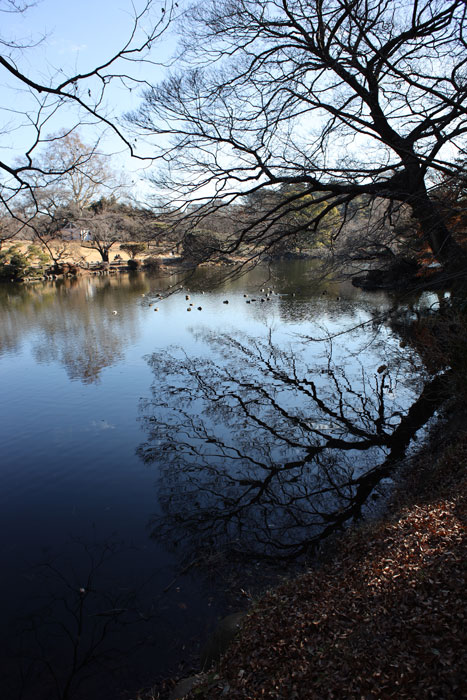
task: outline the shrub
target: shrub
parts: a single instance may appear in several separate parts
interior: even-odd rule
[[[222,248],[220,238],[213,232],[202,230],[196,230],[186,234],[183,239],[183,257],[190,263],[198,264],[215,258],[219,258]]]
[[[145,269],[149,271],[157,271],[159,270],[161,265],[160,260],[160,259],[151,256],[145,259],[143,264]]]
[[[34,275],[43,274],[45,268],[49,261],[48,255],[38,247],[33,245],[29,245],[25,252],[22,252],[19,245],[14,245],[4,251],[0,251],[0,279],[19,281],[29,276]]]

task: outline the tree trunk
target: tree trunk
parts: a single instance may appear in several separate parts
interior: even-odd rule
[[[435,257],[443,266],[447,272],[451,272],[464,277],[467,273],[467,253],[454,239],[451,233],[447,227],[443,217],[436,204],[430,198],[425,190],[415,195],[411,202],[412,211],[415,218],[419,223],[421,228],[424,239],[429,245]]]

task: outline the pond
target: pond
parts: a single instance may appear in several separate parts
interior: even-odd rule
[[[178,663],[228,609],[213,564],[220,551],[237,559],[250,554],[259,568],[262,560],[282,561],[309,553],[324,531],[343,525],[376,503],[390,476],[389,462],[402,452],[391,439],[422,387],[423,372],[420,362],[387,320],[403,304],[408,315],[413,300],[396,300],[383,293],[363,293],[346,283],[315,282],[311,262],[289,262],[213,286],[212,272],[202,270],[188,281],[174,275],[157,277],[138,274],[0,287],[1,467],[1,669],[5,698],[129,698],[160,675],[176,673]],[[416,304],[438,302],[428,295]],[[366,474],[381,467],[369,484]]]

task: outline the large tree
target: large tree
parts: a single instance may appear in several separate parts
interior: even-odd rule
[[[132,241],[142,240],[153,235],[156,228],[154,221],[147,210],[134,207],[128,204],[119,203],[114,197],[102,198],[94,202],[88,208],[69,210],[70,218],[79,228],[89,230],[89,238],[85,246],[97,250],[101,256],[103,262],[109,262],[110,249],[118,243]]]
[[[313,195],[315,204],[327,201],[326,207],[316,207],[315,226],[337,205],[342,213],[357,197],[382,198],[394,206],[408,205],[421,233],[437,259],[455,275],[466,268],[466,256],[453,237],[448,224],[430,191],[436,175],[452,176],[459,172],[458,155],[465,152],[467,83],[466,2],[462,0],[205,0],[195,3],[187,10],[181,28],[182,57],[186,65],[159,85],[146,90],[141,108],[129,118],[149,138],[157,137],[159,153],[168,163],[167,173],[161,175],[160,182],[171,187],[178,202],[181,195],[192,200],[216,191],[218,208],[249,193],[299,184],[303,186],[264,212],[253,222],[240,222],[228,244],[233,251],[242,242],[266,246],[275,243],[291,210],[307,206],[303,196]],[[198,223],[202,215],[202,207],[197,210]]]
[[[31,179],[32,188],[30,195],[41,210],[46,210],[51,216],[56,209],[72,206],[82,209],[88,207],[103,194],[108,195],[124,190],[124,184],[119,182],[112,169],[110,157],[99,151],[98,144],[85,143],[79,131],[69,131],[63,130],[58,133],[50,136],[47,146],[38,157],[37,161],[42,172],[35,173]],[[59,173],[54,177],[50,174],[54,172]]]
[[[28,175],[29,187],[22,198],[23,209],[16,212],[16,221],[10,217],[17,226],[19,220],[25,222],[23,230],[28,236],[38,239],[56,264],[67,254],[67,247],[62,241],[61,231],[69,224],[73,222],[85,229],[89,229],[89,220],[97,213],[89,208],[99,201],[102,194],[110,194],[112,198],[128,189],[123,181],[119,180],[111,166],[111,157],[100,152],[97,145],[84,142],[78,130],[62,131],[50,136],[47,146],[37,157],[38,169]],[[97,216],[95,227],[102,231],[102,216]],[[107,230],[110,216],[106,216],[106,242],[110,234]]]

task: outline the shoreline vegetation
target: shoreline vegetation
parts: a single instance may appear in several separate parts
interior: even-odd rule
[[[171,680],[138,695],[141,700],[161,700],[229,698],[233,700],[283,699],[362,698],[458,698],[466,696],[467,686],[463,671],[467,638],[466,616],[467,504],[466,494],[467,432],[467,407],[463,401],[451,400],[431,429],[426,443],[401,465],[393,492],[383,514],[376,519],[359,524],[336,537],[326,545],[321,556],[308,572],[297,575],[260,595],[238,625],[239,629],[218,664],[178,683]]]
[[[97,249],[73,242],[66,244],[60,252],[60,259],[54,264],[48,255],[47,264],[40,267],[31,265],[33,269],[27,273],[14,279],[5,274],[2,281],[21,282],[38,282],[46,280],[97,274],[110,274],[144,268],[145,264],[163,268],[166,264],[172,264],[181,260],[180,256],[171,255],[170,251],[148,250],[144,258],[135,259],[118,244],[113,248],[110,262],[105,262]],[[23,256],[27,255],[28,248],[32,245],[30,241],[15,241],[12,246]]]
[[[140,270],[167,272],[185,272],[200,266],[214,267],[243,265],[248,262],[248,256],[244,253],[212,261],[208,260],[197,265],[175,250],[166,247],[146,245],[147,249],[134,257],[125,249],[129,245],[124,243],[115,245],[107,263],[97,249],[75,242],[64,243],[58,240],[54,244],[60,248],[59,259],[53,262],[45,249],[40,248],[40,257],[36,250],[29,265],[26,261],[30,248],[39,249],[28,241],[13,241],[11,248],[16,250],[23,259],[22,263],[26,268],[13,275],[8,273],[8,264],[0,262],[0,282],[10,282],[31,283],[90,275],[101,275]],[[390,265],[383,256],[377,265],[376,263],[362,274],[358,269],[344,274],[351,279],[353,285],[365,291],[392,291],[412,289],[417,290],[446,288],[447,282],[444,270],[439,264],[423,264],[397,257]],[[298,252],[290,251],[284,254],[273,256],[267,256],[257,261],[269,263],[280,260],[321,260],[324,264],[325,272],[336,272],[334,261],[326,261],[321,248]],[[41,257],[41,264],[36,260]],[[129,244],[137,246],[141,244]]]
[[[147,250],[133,258],[125,249],[126,243],[118,244],[113,248],[108,261],[104,261],[98,250],[75,242],[67,243],[60,253],[59,259],[54,263],[45,250],[41,248],[41,264],[37,264],[37,253],[39,247],[28,241],[14,241],[11,248],[20,255],[26,269],[16,273],[10,272],[8,262],[11,256],[6,255],[7,263],[2,266],[0,258],[0,282],[29,283],[91,275],[112,274],[141,270],[167,272],[184,272],[191,271],[197,267],[211,267],[241,265],[247,260],[247,256],[233,256],[214,261],[208,261],[196,264],[171,248],[147,245]],[[313,259],[318,256],[312,254],[294,255],[286,256],[292,259]],[[26,261],[27,256],[36,258],[29,265]],[[34,248],[33,257],[27,252]]]

